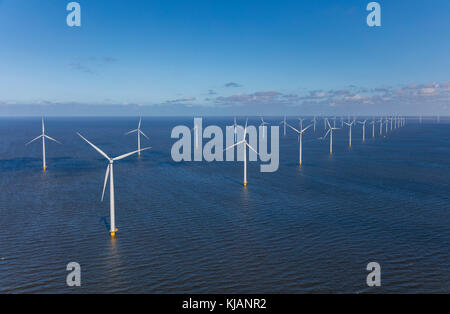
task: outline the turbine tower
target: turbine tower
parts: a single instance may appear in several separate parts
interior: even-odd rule
[[[45,127],[43,117],[42,120],[42,134],[39,136],[35,138],[26,144],[27,145],[28,145],[37,140],[41,138],[42,138],[43,159],[43,171],[45,172],[47,168],[46,163],[46,157],[45,140],[46,138],[57,143],[61,144],[60,142],[52,138],[45,134]]]
[[[117,161],[123,159],[129,156],[144,150],[151,149],[149,147],[131,152],[114,158],[111,158],[99,148],[93,144],[85,138],[79,133],[76,133],[85,141],[99,153],[109,161],[106,171],[101,201],[103,201],[105,191],[107,182],[110,176],[110,233],[111,237],[115,237],[115,233],[119,230],[116,228],[115,219],[115,210],[114,187],[113,165],[114,161]]]

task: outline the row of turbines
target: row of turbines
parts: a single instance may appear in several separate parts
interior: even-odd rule
[[[341,126],[340,128],[336,127],[337,118],[335,117],[331,118],[323,117],[325,135],[318,139],[325,140],[329,135],[330,139],[330,154],[333,154],[333,135],[334,131],[344,128],[344,125],[348,126],[349,136],[349,148],[352,144],[352,128],[359,123],[362,127],[362,142],[365,142],[366,138],[366,123],[369,122],[369,125],[372,125],[372,138],[375,138],[375,133],[376,124],[379,124],[379,130],[380,136],[383,136],[383,125],[385,128],[386,135],[388,132],[398,128],[404,127],[406,124],[406,118],[399,116],[394,116],[390,117],[386,117],[377,119],[374,117],[370,123],[368,120],[359,121],[358,122],[354,116],[353,119],[347,118],[346,122],[343,117],[340,118]],[[302,166],[302,151],[303,133],[310,128],[313,127],[314,134],[316,132],[318,119],[315,117],[309,122],[313,122],[303,129],[303,123],[306,119],[299,118],[299,129],[297,129],[288,123],[285,115],[284,120],[282,120],[279,124],[284,126],[284,136],[286,136],[286,130],[288,126],[298,134],[299,142],[299,165]],[[264,125],[265,121],[261,117],[262,125]],[[329,120],[334,120],[332,125]]]
[[[126,133],[126,135],[137,133],[137,150],[112,158],[110,157],[102,150],[79,133],[76,134],[87,143],[108,161],[108,165],[106,171],[101,199],[103,201],[106,188],[108,181],[110,190],[110,236],[114,238],[117,231],[115,220],[114,174],[113,169],[114,162],[121,160],[135,154],[141,157],[141,152],[152,148],[150,147],[141,148],[141,135],[150,141],[150,139],[141,129],[142,118],[140,117],[137,128]],[[238,126],[236,118],[234,120],[234,144],[226,148],[225,150],[231,149],[239,145],[244,145],[243,155],[244,177],[243,186],[247,187],[247,147],[254,152],[259,155],[256,149],[248,143],[247,138],[248,119],[246,120],[243,137],[239,142],[237,138],[237,130]],[[302,166],[303,134],[312,127],[315,133],[318,119],[315,116],[305,128],[302,123],[307,119],[299,119],[299,127],[298,129],[288,123],[286,117],[279,124],[284,126],[284,135],[286,135],[286,128],[289,128],[298,134],[299,148],[299,165]],[[372,137],[375,137],[375,124],[379,122],[380,135],[383,135],[383,124],[385,127],[385,132],[388,132],[390,122],[390,130],[405,126],[406,122],[406,118],[402,117],[385,117],[378,120],[374,118],[370,123],[372,126]],[[28,145],[42,138],[42,147],[43,167],[44,173],[47,169],[46,160],[46,139],[60,144],[62,143],[46,134],[44,120],[42,117],[42,134],[25,144]],[[340,129],[336,127],[336,117],[332,118],[334,124],[331,124],[329,118],[323,116],[325,136],[318,138],[324,140],[329,136],[330,140],[330,154],[333,154],[333,132]],[[351,121],[349,117],[346,122],[341,117],[341,128],[346,124],[349,128],[349,145],[351,148],[352,134],[352,127],[357,123],[362,125],[363,129],[363,143],[365,140],[365,131],[367,120],[357,121],[355,117]],[[270,124],[261,117],[261,124],[264,138],[266,126]],[[193,131],[198,132],[195,126]],[[193,136],[197,139],[197,135]]]

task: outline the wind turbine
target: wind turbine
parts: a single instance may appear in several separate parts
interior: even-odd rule
[[[237,141],[237,126],[236,117],[234,117],[234,143],[238,142]]]
[[[244,180],[243,184],[245,188],[247,185],[247,151],[246,146],[247,146],[252,150],[258,155],[259,155],[257,151],[250,145],[248,143],[246,139],[247,130],[248,118],[245,125],[243,139],[239,142],[232,145],[225,149],[226,150],[230,149],[238,145],[243,144],[244,144],[243,154],[244,154],[243,163],[244,161]]]
[[[346,125],[349,126],[349,147],[351,147],[352,141],[352,126],[355,122],[355,120],[354,120],[350,123],[345,122]]]
[[[266,129],[265,125],[269,125],[270,123],[265,122],[262,116],[261,118],[261,122],[260,126],[262,126],[262,136],[264,140],[265,134],[265,127]]]
[[[115,221],[115,209],[114,190],[114,186],[113,165],[114,161],[117,161],[144,150],[150,149],[150,147],[138,150],[113,158],[111,158],[99,148],[93,144],[85,138],[79,133],[77,133],[78,135],[98,152],[109,161],[106,171],[101,201],[103,201],[105,191],[109,176],[110,178],[110,233],[111,237],[115,237],[115,233],[118,229],[116,228]]]
[[[303,134],[306,130],[312,126],[313,125],[310,125],[305,128],[303,130],[301,126],[300,131],[288,124],[288,126],[296,132],[298,133],[299,139],[299,164],[301,167],[302,163],[302,140]]]
[[[286,120],[286,116],[284,116],[284,120],[279,123],[280,125],[283,124],[284,126],[284,136],[286,136],[286,124],[287,126]]]
[[[376,123],[374,119],[372,122],[369,123],[372,124],[372,138],[375,138],[375,123]]]
[[[140,136],[141,134],[149,140],[149,138],[141,129],[141,124],[142,118],[140,117],[138,124],[138,125],[137,129],[129,131],[129,132],[125,134],[128,135],[133,133],[137,133],[138,145],[138,157],[140,157],[141,153],[140,154],[141,148],[141,143]]]
[[[380,124],[380,136],[382,136],[382,127],[383,121],[381,117],[379,121],[378,121]]]
[[[333,132],[334,130],[338,130],[340,128],[332,128],[331,125],[330,125],[328,120],[326,121],[328,124],[329,128],[324,137],[320,138],[321,139],[325,139],[328,135],[329,133],[330,135],[330,154],[334,153],[333,152],[332,148],[333,142]]]
[[[29,142],[25,145],[28,145],[33,142],[39,139],[40,138],[42,138],[43,159],[43,168],[44,172],[45,172],[47,168],[46,163],[46,155],[45,144],[45,140],[46,138],[57,143],[61,144],[60,142],[52,138],[45,134],[45,127],[43,117],[42,119],[42,134]]]
[[[316,116],[314,116],[312,121],[313,123],[314,134],[316,131]]]
[[[387,117],[385,119],[385,130],[386,128],[385,132],[387,136],[388,130],[388,125],[389,121]]]
[[[363,120],[365,121],[360,122],[362,121],[359,121],[357,122],[363,126],[363,129],[362,142],[365,142],[365,125],[367,121],[368,120]]]

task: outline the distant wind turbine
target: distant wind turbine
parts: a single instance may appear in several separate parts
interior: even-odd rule
[[[61,144],[60,142],[52,138],[45,134],[45,130],[44,121],[42,117],[42,134],[39,136],[35,138],[26,144],[27,145],[41,138],[42,138],[43,159],[43,168],[44,172],[45,172],[47,168],[46,163],[46,157],[45,140],[46,138],[57,143]]]
[[[306,130],[312,126],[313,125],[309,125],[305,128],[303,130],[301,126],[300,131],[288,124],[288,126],[296,132],[298,133],[299,139],[299,164],[301,167],[302,163],[302,142],[303,134]]]
[[[128,135],[133,133],[137,133],[137,137],[138,153],[138,157],[140,157],[141,153],[141,141],[140,136],[141,134],[149,140],[149,138],[141,129],[141,124],[142,118],[140,117],[138,124],[138,125],[137,129],[133,130],[130,131],[125,134]]]
[[[103,201],[105,191],[109,176],[110,178],[110,233],[111,237],[115,237],[115,233],[119,230],[116,228],[115,221],[115,210],[114,187],[113,165],[114,161],[117,161],[123,159],[129,156],[144,150],[151,149],[149,147],[131,152],[114,158],[111,158],[99,148],[93,144],[85,138],[79,133],[76,133],[85,141],[99,153],[109,161],[106,171],[101,201]]]
[[[262,116],[261,118],[261,122],[260,126],[262,126],[262,137],[264,140],[265,136],[265,131],[266,127],[264,126],[271,124],[266,122],[265,122]]]
[[[287,123],[286,120],[286,116],[284,116],[284,120],[279,123],[280,125],[283,124],[284,128],[284,136],[286,136],[286,127]]]
[[[362,138],[362,142],[365,142],[365,125],[367,121],[368,120],[363,120],[365,121],[360,122],[362,121],[358,121],[358,123],[362,125],[363,129]]]
[[[376,123],[374,119],[372,122],[369,123],[372,124],[372,138],[375,138],[375,123]]]
[[[351,147],[352,143],[352,125],[353,125],[355,121],[353,121],[350,123],[345,122],[346,125],[349,126],[349,147]]]
[[[237,141],[237,126],[236,117],[234,117],[234,143],[238,142]]]
[[[226,150],[228,150],[238,145],[243,144],[244,146],[243,152],[244,156],[243,160],[244,164],[244,180],[243,184],[245,188],[247,185],[247,150],[246,146],[253,151],[258,155],[259,155],[257,151],[250,145],[248,143],[246,139],[247,130],[248,118],[245,125],[243,139],[240,141],[232,145],[225,149]]]
[[[330,154],[334,153],[333,152],[333,148],[332,150],[333,144],[333,132],[334,130],[338,130],[340,128],[332,128],[327,119],[326,123],[328,124],[329,128],[324,137],[320,138],[321,139],[325,139],[330,133]]]

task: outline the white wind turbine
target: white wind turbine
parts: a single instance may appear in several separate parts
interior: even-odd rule
[[[299,164],[301,167],[302,163],[302,142],[303,134],[306,130],[312,126],[313,125],[309,125],[305,128],[303,130],[301,126],[300,131],[288,124],[288,126],[296,132],[298,133],[299,139]]]
[[[372,138],[375,138],[375,123],[376,123],[374,119],[372,122],[369,123],[372,124]]]
[[[286,116],[284,116],[284,120],[279,123],[280,125],[283,124],[284,128],[284,136],[286,136],[286,127],[287,123],[286,120]]]
[[[265,122],[262,116],[261,118],[261,122],[260,126],[262,126],[262,137],[264,140],[265,136],[265,132],[266,126],[264,125],[269,125],[270,123]]]
[[[380,124],[380,136],[382,136],[382,127],[383,121],[381,117],[379,121],[378,121]]]
[[[238,142],[237,141],[237,124],[236,117],[234,117],[234,143]]]
[[[150,149],[150,147],[145,148],[138,150],[113,158],[111,158],[105,153],[100,149],[85,138],[79,133],[77,133],[78,135],[98,152],[109,161],[106,171],[101,201],[103,201],[105,191],[109,176],[110,178],[110,233],[111,237],[114,237],[117,230],[115,223],[115,209],[114,188],[113,164],[113,162],[123,159],[129,156],[144,150]]]
[[[199,143],[199,129],[198,125],[194,124],[194,127],[192,129],[194,132],[194,141],[195,149],[198,149]]]
[[[244,164],[244,180],[243,184],[245,188],[247,185],[247,151],[246,146],[247,146],[252,150],[258,155],[259,155],[257,151],[250,145],[248,143],[246,139],[248,118],[245,125],[243,139],[240,141],[232,145],[225,149],[226,150],[228,150],[238,145],[243,144],[244,146],[243,152],[244,156],[243,160]]]
[[[325,139],[330,133],[330,154],[334,153],[333,152],[332,148],[333,146],[333,132],[334,130],[338,130],[340,128],[332,128],[327,119],[326,122],[328,124],[329,128],[324,137],[319,138],[321,139]]]
[[[314,134],[316,131],[316,116],[314,116],[312,121],[313,123]]]
[[[351,147],[352,143],[352,125],[354,124],[355,120],[354,120],[350,123],[345,122],[346,125],[349,126],[349,147]]]
[[[368,120],[366,120],[362,121],[363,122],[359,121],[357,122],[363,126],[363,131],[362,135],[363,133],[362,138],[362,142],[365,142],[365,125],[367,121]]]
[[[60,142],[52,138],[45,134],[45,130],[44,121],[42,117],[42,134],[29,142],[25,145],[28,145],[33,142],[39,139],[40,138],[42,138],[43,159],[43,168],[44,172],[45,172],[47,168],[46,163],[46,155],[45,144],[45,140],[46,138],[57,143],[61,144]]]
[[[141,124],[142,118],[140,117],[138,124],[138,125],[137,129],[130,131],[127,133],[125,134],[128,135],[133,133],[137,133],[137,137],[138,143],[137,141],[138,147],[138,155],[140,158],[141,152],[140,154],[141,148],[141,143],[140,136],[141,134],[149,140],[149,138],[141,129]]]

